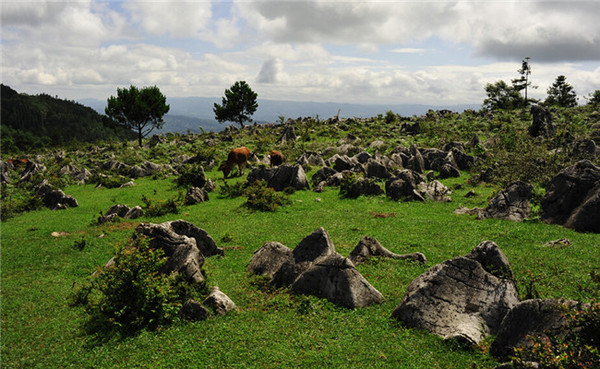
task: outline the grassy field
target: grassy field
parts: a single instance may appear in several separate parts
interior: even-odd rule
[[[477,220],[472,217],[452,213],[459,206],[485,206],[494,188],[481,186],[474,188],[478,196],[470,199],[463,197],[470,188],[465,177],[442,182],[451,187],[462,184],[453,194],[454,201],[450,203],[393,202],[383,196],[341,199],[336,188],[319,193],[300,191],[291,195],[293,204],[271,212],[252,212],[242,206],[246,198],[223,198],[213,191],[208,202],[180,208],[179,214],[101,225],[94,224],[96,218],[113,204],[142,205],[141,195],[157,199],[173,198],[178,192],[171,178],[158,180],[138,179],[134,187],[119,189],[95,189],[93,185],[74,185],[64,189],[78,200],[79,207],[61,211],[40,210],[22,214],[1,223],[1,350],[2,368],[169,368],[192,367],[221,368],[284,368],[295,367],[370,368],[494,368],[498,363],[485,352],[490,341],[474,348],[457,347],[425,332],[405,328],[389,317],[412,280],[432,266],[447,259],[467,253],[483,240],[493,240],[504,252],[510,261],[523,297],[526,286],[534,286],[540,297],[560,297],[588,301],[594,296],[589,273],[600,268],[600,235],[578,233],[568,229],[535,221],[519,223],[497,220]],[[219,286],[238,306],[238,312],[194,323],[177,323],[154,332],[144,331],[127,338],[87,334],[83,328],[86,317],[82,307],[69,307],[69,295],[96,267],[104,264],[114,253],[116,244],[127,239],[140,221],[159,222],[182,218],[207,231],[225,251],[225,257],[210,257],[204,265],[210,286]],[[259,279],[247,274],[246,267],[254,251],[268,241],[278,241],[291,248],[318,227],[325,227],[338,251],[346,257],[363,236],[373,236],[385,247],[396,253],[423,252],[429,261],[425,266],[401,260],[376,259],[357,266],[358,270],[386,297],[382,304],[355,310],[340,308],[324,300],[266,289]],[[571,247],[543,247],[544,242],[569,237]],[[218,178],[222,174],[212,171],[208,177]],[[390,217],[376,217],[375,213],[390,213]],[[75,245],[83,240],[86,244],[81,250]],[[52,236],[52,232],[66,232],[59,237]]]

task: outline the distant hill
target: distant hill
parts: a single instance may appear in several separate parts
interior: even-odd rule
[[[254,120],[260,123],[276,123],[281,115],[285,118],[314,117],[325,119],[335,116],[339,113],[339,117],[373,117],[391,110],[395,113],[404,116],[422,115],[431,109],[436,110],[444,109],[461,112],[467,109],[479,109],[481,105],[471,104],[444,106],[433,106],[413,104],[359,104],[324,102],[304,102],[262,99],[258,99],[259,107],[253,116]],[[165,125],[158,133],[173,132],[187,133],[188,129],[191,133],[199,133],[201,127],[206,131],[219,131],[225,128],[229,124],[220,124],[214,119],[213,103],[221,103],[221,98],[191,97],[167,97],[167,102],[170,106],[170,112],[164,116]],[[90,107],[103,114],[106,106],[106,100],[90,99],[81,99],[80,103]]]
[[[133,137],[132,132],[118,127],[110,127],[104,124],[102,116],[92,109],[74,101],[62,100],[45,94],[35,95],[21,94],[9,87],[1,84],[1,140],[3,152],[24,151],[34,148],[67,144],[75,141],[82,142],[95,142],[112,138],[118,138]]]

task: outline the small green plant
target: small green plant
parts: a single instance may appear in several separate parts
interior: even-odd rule
[[[177,214],[179,211],[176,199],[171,198],[166,200],[155,200],[148,198],[144,195],[142,195],[142,201],[145,205],[144,215],[152,217],[156,217],[161,216],[167,214]]]
[[[126,183],[130,181],[130,179],[126,177],[119,175],[112,175],[108,176],[104,175],[96,175],[91,178],[90,183],[97,183],[97,185],[106,188],[117,188]]]
[[[81,251],[85,248],[86,244],[86,241],[84,237],[82,237],[80,241],[78,241],[76,240],[73,245],[73,247]]]
[[[221,196],[225,198],[234,198],[242,196],[245,188],[246,186],[245,182],[237,182],[233,185],[229,185],[225,180],[223,186],[219,186],[217,191],[218,191]]]
[[[278,207],[291,204],[291,201],[286,193],[278,192],[271,188],[269,188],[264,180],[259,180],[244,190],[244,196],[249,197],[245,205],[251,209],[262,211],[275,211]]]

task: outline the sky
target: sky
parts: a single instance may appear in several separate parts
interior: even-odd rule
[[[302,0],[298,1],[165,1],[97,1],[1,0],[1,22],[2,82],[20,92],[31,94],[45,93],[67,99],[95,98],[104,100],[116,93],[117,88],[157,86],[167,98],[188,96],[219,97],[236,81],[245,80],[262,99],[373,104],[426,104],[431,105],[482,104],[486,84],[518,78],[522,59],[529,57],[532,84],[539,87],[528,92],[531,97],[545,99],[548,88],[559,75],[565,75],[577,93],[580,104],[586,104],[584,97],[600,87],[600,0],[586,1],[401,1]]]

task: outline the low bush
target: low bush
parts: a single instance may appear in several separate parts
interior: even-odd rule
[[[251,209],[262,211],[275,211],[278,207],[292,204],[288,194],[280,192],[278,192],[271,188],[269,188],[264,180],[259,180],[244,190],[243,195],[249,197],[245,205]]]
[[[142,200],[145,205],[144,210],[144,215],[151,217],[156,217],[161,216],[167,214],[176,214],[179,212],[178,205],[178,201],[173,198],[165,200],[155,200],[142,195]],[[181,197],[181,192],[178,196]]]
[[[202,166],[202,165],[195,163],[194,164],[182,166],[179,170],[180,175],[175,179],[175,183],[180,187],[195,187],[202,188],[206,185],[207,181],[206,175]]]
[[[204,291],[205,286],[192,286],[176,273],[166,274],[161,271],[167,260],[162,249],[150,249],[147,238],[137,238],[117,247],[114,264],[98,269],[90,279],[72,293],[71,302],[72,306],[83,305],[90,316],[89,327],[106,330],[115,330],[130,334],[145,328],[152,329],[172,323],[177,319],[180,307],[184,301]]]

